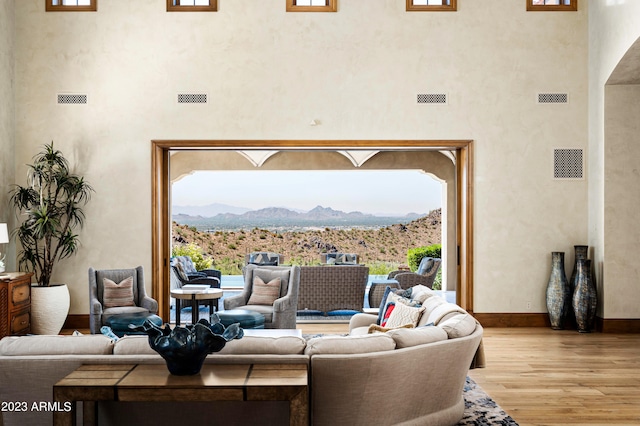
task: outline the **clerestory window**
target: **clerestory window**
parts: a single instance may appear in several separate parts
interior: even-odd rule
[[[167,0],[167,12],[200,12],[217,11],[217,0]]]
[[[527,11],[577,11],[577,0],[527,0]]]
[[[337,12],[337,0],[287,0],[286,9],[287,12]]]
[[[457,11],[457,0],[406,0],[406,11]]]
[[[45,9],[47,12],[56,11],[71,11],[80,12],[93,11],[97,11],[97,0],[46,0],[45,6],[46,5]]]

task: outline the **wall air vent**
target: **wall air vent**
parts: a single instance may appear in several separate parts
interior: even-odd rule
[[[568,93],[538,93],[537,100],[538,104],[564,104],[568,103]]]
[[[440,93],[430,93],[426,94],[417,94],[417,104],[447,104],[448,102],[446,94]]]
[[[177,102],[180,104],[205,104],[208,102],[208,98],[207,94],[203,93],[180,93],[177,97]]]
[[[553,169],[554,179],[559,180],[571,179],[576,180],[584,179],[584,155],[582,149],[554,149],[553,159],[554,163]]]
[[[57,104],[88,104],[88,98],[87,94],[57,94]]]

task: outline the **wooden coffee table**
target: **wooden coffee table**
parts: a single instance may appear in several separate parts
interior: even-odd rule
[[[180,325],[181,300],[191,301],[192,310],[192,323],[196,324],[199,318],[199,305],[202,301],[209,305],[210,313],[214,313],[214,301],[216,309],[218,308],[217,301],[223,296],[223,290],[219,289],[211,288],[203,292],[186,291],[181,289],[174,289],[170,291],[170,296],[176,299],[176,325]]]
[[[83,424],[95,424],[97,419],[96,401],[215,401],[219,400],[252,401],[288,401],[290,408],[290,425],[300,426],[309,424],[308,372],[306,364],[261,364],[237,365],[205,364],[199,374],[191,376],[179,376],[171,375],[164,364],[144,364],[130,365],[97,364],[82,366],[54,385],[53,392],[53,400],[62,406],[71,403],[71,409],[67,411],[55,411],[53,415],[54,425],[74,425],[76,417],[76,401],[83,401]]]

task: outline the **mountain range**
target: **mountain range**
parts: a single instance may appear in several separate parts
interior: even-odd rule
[[[365,226],[384,225],[405,221],[410,221],[423,216],[425,214],[412,213],[402,216],[378,216],[357,211],[345,212],[328,207],[318,206],[306,212],[302,212],[282,207],[269,207],[256,210],[252,210],[235,207],[233,211],[224,211],[225,208],[232,207],[221,204],[213,204],[208,206],[194,207],[187,207],[173,206],[173,220],[180,224],[191,225],[199,228],[214,227],[222,227],[227,228],[237,226],[265,226],[269,225],[280,226],[284,224],[297,225],[308,225],[313,224],[318,226],[343,225],[361,225]]]

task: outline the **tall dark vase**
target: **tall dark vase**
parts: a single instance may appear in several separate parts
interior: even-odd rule
[[[593,327],[596,313],[597,299],[596,289],[592,280],[591,271],[591,260],[579,259],[576,266],[577,266],[576,276],[574,282],[574,290],[572,302],[578,331],[582,333],[587,333],[591,331]]]
[[[575,291],[575,281],[577,273],[578,263],[579,260],[586,260],[588,257],[588,245],[574,245],[574,259],[573,268],[571,276],[569,280],[569,290],[570,294],[569,299],[569,311],[567,315],[567,326],[570,328],[577,328],[575,312],[573,310],[573,305],[572,301],[573,295]]]
[[[571,292],[570,285],[565,273],[564,252],[552,252],[552,260],[551,271],[546,293],[546,302],[552,329],[556,330],[560,330],[564,328],[564,323],[567,316],[571,311]]]

